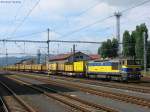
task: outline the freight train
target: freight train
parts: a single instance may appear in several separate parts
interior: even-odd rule
[[[117,59],[119,60],[114,60],[96,61],[86,61],[68,62],[50,62],[46,65],[41,64],[37,64],[25,65],[21,64],[13,65],[5,67],[5,69],[15,71],[19,71],[38,72],[48,72],[49,74],[53,74],[58,75],[56,74],[72,76],[77,77],[96,78],[104,78],[110,80],[118,80],[123,81],[136,80],[140,80],[142,76],[141,73],[141,65],[140,60],[136,60],[122,59],[121,60]]]

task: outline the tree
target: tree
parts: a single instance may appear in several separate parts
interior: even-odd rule
[[[108,58],[113,57],[112,52],[113,52],[112,43],[110,39],[108,39],[107,42],[106,47],[107,53],[107,57],[110,57]]]
[[[147,44],[147,63],[149,69],[150,67],[150,57],[149,59],[150,55],[150,41],[148,41]]]
[[[112,40],[112,49],[113,47],[112,55],[113,57],[117,57],[118,56],[118,52],[119,48],[118,50],[119,45],[118,40],[114,38]]]
[[[119,44],[117,40],[118,39],[112,39],[112,42],[109,38],[107,41],[103,42],[101,46],[100,46],[98,50],[98,54],[102,55],[101,56],[101,57],[106,58],[118,57],[117,56],[118,48]]]
[[[108,51],[107,46],[107,42],[103,42],[100,48],[100,52],[99,52],[101,56],[101,57],[105,58],[108,57]]]
[[[144,31],[146,34],[146,41],[148,38],[148,30],[145,24],[142,24],[136,27],[136,36],[135,40],[136,40],[135,46],[135,50],[136,58],[138,59],[142,59],[143,61],[143,56],[144,52],[143,51],[144,47],[143,42],[144,42],[143,35]]]
[[[130,48],[130,53],[131,57],[135,58],[135,49],[136,37],[137,34],[136,31],[132,31],[131,36],[131,38],[130,43],[131,41]]]
[[[123,35],[123,55],[126,57],[130,57],[131,55],[130,49],[131,45],[130,46],[131,38],[129,31],[126,30]]]

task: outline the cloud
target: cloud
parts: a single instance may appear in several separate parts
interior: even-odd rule
[[[34,32],[46,30],[48,28],[52,29],[50,39],[68,40],[72,40],[103,41],[107,39],[108,38],[112,38],[112,35],[115,35],[116,33],[115,29],[116,25],[116,21],[115,17],[113,17],[109,19],[82,30],[71,35],[64,37],[58,36],[60,35],[55,32],[60,32],[60,34],[64,35],[76,30],[109,16],[114,14],[114,12],[120,10],[128,8],[144,1],[140,0],[86,0],[41,0],[39,4],[32,12],[24,22],[22,26],[20,27],[15,35],[20,35],[33,33]],[[22,2],[22,4],[18,5],[14,5],[10,7],[10,5],[0,7],[0,14],[3,15],[0,19],[0,32],[2,32],[1,36],[5,33],[7,34],[11,34],[11,33],[15,28],[23,19],[38,0],[30,0],[28,1]],[[148,4],[141,6],[122,14],[124,15],[121,18],[121,30],[122,34],[125,29],[131,30],[134,30],[136,25],[145,22],[150,28],[149,19],[147,19],[147,18],[150,13],[149,12],[150,8]],[[44,33],[33,36],[27,37],[22,38],[29,40],[29,39],[38,40],[47,40],[47,33]],[[87,45],[84,48],[84,45],[78,45],[80,50],[81,49],[91,49],[89,50],[95,49],[93,46]],[[66,52],[71,49],[72,45],[66,45],[67,50],[64,51]],[[51,46],[57,48],[57,44],[55,43]],[[63,46],[62,42],[59,46]],[[65,50],[61,49],[61,50],[62,52]],[[16,19],[15,18],[15,14],[16,16],[17,14]]]

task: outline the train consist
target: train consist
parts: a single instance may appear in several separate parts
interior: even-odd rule
[[[62,75],[66,75],[78,77],[95,78],[105,78],[111,80],[119,80],[123,81],[136,80],[140,80],[141,78],[141,65],[139,60],[133,60],[121,59],[123,60],[118,60],[92,61],[86,61],[68,62],[49,62],[49,64],[45,65],[41,64],[23,65],[24,64],[13,65],[5,67],[5,69],[15,71],[20,71],[39,72],[48,72],[49,74],[53,74],[57,75],[58,74]]]

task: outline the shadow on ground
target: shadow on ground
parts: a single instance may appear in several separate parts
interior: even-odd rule
[[[42,92],[39,92],[35,90],[31,89],[31,88],[17,82],[6,77],[4,76],[6,75],[2,75],[0,78],[0,81],[4,83],[10,88],[18,95],[29,95],[42,94]],[[75,90],[64,87],[54,85],[46,84],[39,84],[35,85],[30,85],[35,87],[37,86],[48,87],[48,88],[56,90],[58,92],[51,91],[53,90],[43,89],[49,93],[65,92],[73,92],[78,90]],[[1,96],[8,96],[13,95],[6,90],[8,89],[5,89],[0,83],[0,92]]]

